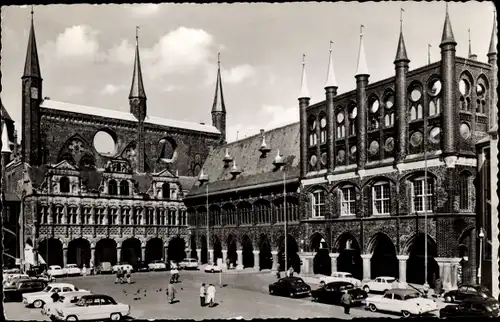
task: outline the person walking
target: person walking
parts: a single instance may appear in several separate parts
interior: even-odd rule
[[[169,283],[167,287],[167,294],[168,300],[170,304],[173,304],[175,299],[176,289],[174,285],[175,284]]]
[[[201,307],[204,307],[206,303],[206,298],[207,294],[206,289],[206,284],[204,283],[203,282],[200,288],[200,303]]]
[[[82,270],[82,274],[83,276],[87,276],[87,269],[85,264],[83,264]]]
[[[350,308],[352,303],[352,299],[350,294],[349,294],[347,290],[346,290],[342,296],[341,299],[342,306],[344,307],[344,313],[346,314],[350,314]]]
[[[121,283],[122,281],[121,274],[121,270],[119,267],[116,272],[116,275],[115,284]]]
[[[281,267],[279,263],[278,262],[277,267],[276,276],[278,280],[281,278],[280,269]]]
[[[288,270],[288,277],[293,277],[294,271],[293,267],[291,266]]]
[[[126,277],[128,285],[129,284],[131,284],[131,269],[129,268],[126,273]]]
[[[176,267],[172,267],[174,268],[171,270],[172,277],[171,279],[173,283],[177,283],[179,278],[179,272],[177,268]]]
[[[209,307],[213,307],[215,303],[215,297],[216,289],[214,285],[210,283],[207,289],[207,303]]]
[[[94,275],[94,267],[93,262],[90,262],[89,267],[90,271],[90,275]]]

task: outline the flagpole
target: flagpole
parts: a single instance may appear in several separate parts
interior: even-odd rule
[[[285,245],[285,271],[289,270],[288,269],[288,255],[287,236],[288,235],[287,228],[287,218],[286,199],[286,173],[284,169],[283,171],[283,189],[284,199],[283,203],[284,213],[284,217],[285,223],[284,221]]]

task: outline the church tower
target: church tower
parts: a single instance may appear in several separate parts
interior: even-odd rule
[[[42,163],[40,123],[40,108],[42,93],[42,81],[36,42],[33,17],[34,12],[32,8],[31,15],[31,23],[24,70],[22,81],[22,162],[37,166]]]
[[[223,93],[221,76],[220,65],[220,52],[218,55],[218,68],[215,93],[211,114],[212,116],[212,125],[218,129],[221,133],[221,142],[223,145],[226,141],[226,111]]]

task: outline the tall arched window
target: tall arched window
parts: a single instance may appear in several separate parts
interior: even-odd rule
[[[163,183],[162,188],[162,197],[165,199],[170,199],[170,187],[169,183]]]
[[[410,121],[418,120],[423,119],[423,109],[422,100],[423,102],[422,87],[419,85],[413,85],[410,90],[409,94],[410,116]]]
[[[356,124],[357,112],[357,108],[356,104],[357,103],[351,102],[349,106],[348,113],[349,111],[349,135],[351,136],[355,136],[356,134],[357,129]]]
[[[326,143],[327,139],[327,120],[325,115],[323,114],[321,115],[320,116],[320,144],[322,144]]]
[[[387,129],[387,127],[392,127],[394,124],[394,113],[393,109],[394,103],[394,95],[392,92],[388,92],[384,98],[384,101],[383,99],[385,109],[384,110],[385,115],[384,118],[384,125]]]
[[[126,180],[122,180],[120,183],[120,195],[124,196],[128,196],[129,194],[129,184]]]
[[[316,119],[314,116],[309,118],[308,124],[309,142],[309,146],[313,146],[317,145],[317,132],[316,134],[317,124]]]
[[[117,182],[113,179],[108,182],[108,194],[111,195],[117,195]]]
[[[431,116],[438,115],[441,111],[441,101],[439,95],[441,91],[442,86],[441,81],[437,78],[433,78],[429,83],[429,87],[428,91],[430,96],[429,105],[429,116]]]
[[[343,139],[345,136],[345,116],[343,111],[340,107],[336,115],[337,128],[336,135],[336,139]]]
[[[470,204],[469,197],[470,199],[469,192],[469,181],[470,175],[466,172],[462,172],[460,175],[459,187],[460,199],[460,209],[464,210],[468,210],[470,208]]]
[[[70,182],[69,178],[64,176],[65,177],[61,177],[59,182],[60,188],[60,192],[63,193],[69,193],[70,191]]]

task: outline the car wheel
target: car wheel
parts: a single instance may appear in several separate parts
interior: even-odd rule
[[[448,303],[452,303],[453,302],[453,298],[450,296],[446,296],[444,300],[444,301]]]
[[[122,317],[120,313],[113,313],[112,315],[111,313],[110,319],[116,321],[121,320]]]
[[[66,319],[66,321],[76,321],[78,320],[76,316],[71,315],[70,317],[69,315]]]
[[[369,306],[369,310],[373,312],[376,312],[377,310],[376,306],[374,304],[370,304]]]
[[[370,291],[370,288],[367,286],[366,286],[362,289],[367,293],[371,292]]]
[[[214,269],[210,269],[212,270],[209,272],[214,273]]]
[[[274,293],[272,289],[269,289],[269,293],[270,295],[274,295]]]
[[[42,308],[44,306],[44,302],[40,300],[36,300],[35,302],[34,300],[33,306],[36,308]]]
[[[404,310],[403,312],[402,310],[402,314],[404,318],[406,318],[410,317],[411,313],[410,315],[410,312]]]
[[[294,293],[292,292],[290,292],[289,297],[292,298],[294,297]]]

